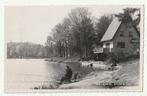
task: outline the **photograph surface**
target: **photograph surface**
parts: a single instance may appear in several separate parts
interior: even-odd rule
[[[4,6],[4,13],[5,47],[5,92],[32,92],[53,91],[58,90],[66,92],[66,90],[69,91],[75,90],[79,92],[82,90],[97,91],[101,90],[105,91],[109,91],[113,90],[118,91],[142,91],[142,70],[143,62],[142,64],[143,56],[143,6],[141,5],[92,5],[82,6],[78,5],[46,6],[38,6]]]

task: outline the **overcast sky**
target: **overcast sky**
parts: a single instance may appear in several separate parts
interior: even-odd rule
[[[60,22],[66,17],[71,10],[72,9],[79,7],[87,7],[92,14],[92,16],[99,17],[104,14],[108,14],[122,12],[122,9],[127,7],[125,6],[5,6],[5,36],[6,42],[12,41],[17,42],[29,42],[43,44],[44,46],[46,39],[46,37],[51,34],[50,33],[54,26]],[[130,7],[135,7],[133,6],[127,6]]]

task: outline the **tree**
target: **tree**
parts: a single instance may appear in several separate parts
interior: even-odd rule
[[[79,52],[80,57],[87,57],[87,54],[90,53],[88,49],[91,49],[92,45],[92,39],[94,31],[93,25],[91,17],[91,13],[89,12],[87,8],[79,8],[71,10],[71,12],[69,14],[69,19],[71,20],[72,28],[72,33],[74,42],[72,43],[74,43],[74,47],[77,52],[78,54]]]
[[[56,48],[53,49],[56,50],[57,53],[55,54],[58,56],[64,56],[65,58],[66,52],[66,43],[65,45],[66,41],[67,30],[67,26],[64,22],[62,23],[57,24],[53,30],[54,34],[53,35],[53,39],[56,43]]]
[[[102,16],[97,20],[95,28],[96,35],[95,39],[96,37],[95,43],[96,45],[99,44],[102,37],[106,31],[112,21],[113,17],[112,15],[104,15]]]
[[[57,24],[52,31],[53,33],[53,39],[56,43],[56,48],[53,49],[56,50],[58,56],[68,57],[69,56],[75,55],[76,54],[81,56],[79,57],[87,57],[87,54],[90,53],[92,46],[94,34],[94,29],[93,24],[91,19],[91,15],[87,8],[78,8],[71,10],[71,11],[68,15],[68,17],[64,18],[63,22]],[[47,40],[47,43],[49,43],[49,40]]]
[[[135,26],[137,26],[139,24],[140,20],[140,9],[138,8],[125,8],[124,10],[123,8],[123,13],[120,13],[116,15],[116,17],[120,18],[121,21],[125,23],[130,23]],[[134,19],[134,18],[136,14],[137,18]],[[138,12],[137,13],[137,14],[134,13]]]

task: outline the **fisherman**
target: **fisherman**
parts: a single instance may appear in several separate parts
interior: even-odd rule
[[[70,67],[68,66],[66,66],[66,74],[65,75],[66,81],[70,83],[71,81],[72,75],[72,71]]]
[[[66,82],[70,83],[71,81],[72,75],[72,71],[70,67],[68,66],[66,66],[66,71],[65,76],[62,77],[60,81],[60,84],[64,83],[62,82]]]

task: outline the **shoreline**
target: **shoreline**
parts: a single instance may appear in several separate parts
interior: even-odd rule
[[[105,70],[101,71],[96,70],[92,71],[87,74],[81,79],[79,81],[66,84],[56,85],[45,85],[43,89],[55,89],[53,88],[58,89],[86,89],[88,88],[93,89],[97,88],[95,89],[112,89],[119,88],[132,87],[130,86],[135,87],[139,85],[138,83],[139,73],[138,71],[136,73],[135,69],[137,70],[139,70],[138,64],[139,66],[139,60],[135,60],[133,61],[129,61],[124,63],[118,64],[122,67],[120,67],[116,70],[112,71]],[[132,69],[133,67],[134,71],[129,70]],[[53,87],[54,86],[56,87]],[[50,87],[52,88],[49,88]]]

